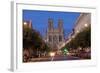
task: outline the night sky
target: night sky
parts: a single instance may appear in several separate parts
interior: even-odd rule
[[[54,19],[53,20],[54,25],[53,23],[55,29],[56,27],[57,29],[58,23],[58,19],[62,19],[63,21],[64,35],[66,38],[69,34],[70,32],[71,34],[73,27],[74,29],[75,23],[76,21],[80,14],[81,13],[71,12],[60,12],[56,11],[58,12],[52,11],[44,11],[30,10],[23,10],[23,20],[26,21],[32,20],[32,24],[33,28],[40,32],[41,35],[44,36],[45,36],[47,28],[48,28],[48,19],[50,18]]]

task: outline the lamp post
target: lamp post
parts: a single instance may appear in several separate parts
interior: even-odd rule
[[[24,25],[27,25],[27,22],[24,22]]]
[[[88,27],[88,24],[84,24],[85,27]]]
[[[51,60],[52,61],[53,61],[55,54],[54,52],[50,52]]]

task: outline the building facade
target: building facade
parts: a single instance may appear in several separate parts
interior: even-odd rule
[[[74,31],[76,33],[77,33],[84,30],[84,28],[85,28],[91,25],[91,13],[81,13],[75,24]]]
[[[71,39],[75,37],[78,33],[82,31],[87,27],[91,27],[91,13],[81,13],[77,20],[76,21],[75,25],[72,31],[73,32],[69,34],[68,39],[66,42],[67,43],[71,41]]]
[[[61,46],[64,41],[64,35],[63,32],[64,34],[63,27],[63,22],[60,18],[58,21],[58,28],[54,28],[53,24],[54,26],[53,19],[49,18],[48,21],[48,28],[46,34],[46,42],[50,48],[54,51],[55,50],[59,50],[60,48],[60,44]]]

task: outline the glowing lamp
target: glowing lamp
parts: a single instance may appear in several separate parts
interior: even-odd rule
[[[52,57],[56,55],[55,54],[54,52],[50,52],[50,56]]]

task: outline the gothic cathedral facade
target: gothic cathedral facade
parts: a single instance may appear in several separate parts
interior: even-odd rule
[[[46,34],[46,39],[47,43],[52,50],[55,51],[60,49],[60,45],[62,45],[64,41],[64,35],[63,24],[63,20],[61,19],[58,20],[58,28],[54,28],[53,23],[54,25],[53,20],[54,19],[49,18],[48,21],[48,28]]]

